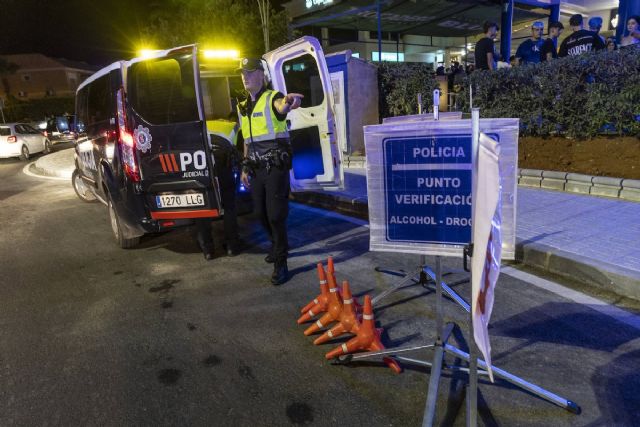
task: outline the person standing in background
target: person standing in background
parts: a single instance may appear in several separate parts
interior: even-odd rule
[[[542,37],[544,28],[544,24],[538,20],[532,24],[531,31],[531,38],[528,39],[521,43],[516,52],[516,56],[518,59],[520,65],[531,63],[538,63],[542,60],[540,54],[543,41]]]
[[[597,50],[601,50],[605,48],[604,43],[599,36],[592,32],[583,29],[583,18],[581,14],[573,14],[570,19],[570,26],[572,27],[573,33],[563,40],[558,55],[559,57],[572,56],[576,56],[585,53]]]
[[[542,46],[540,54],[540,58],[541,62],[549,61],[558,57],[557,50],[558,39],[562,32],[564,28],[563,24],[560,22],[552,22],[549,26],[549,36],[544,42]]]
[[[475,49],[475,68],[479,70],[493,70],[497,69],[497,58],[494,47],[494,41],[497,36],[499,29],[498,25],[494,22],[489,21],[485,21],[483,25],[483,29],[485,37],[481,38],[476,44]]]
[[[621,39],[620,47],[624,47],[640,43],[640,16],[634,15],[628,18],[627,23],[627,27],[628,35]]]

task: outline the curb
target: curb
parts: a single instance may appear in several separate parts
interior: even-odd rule
[[[618,178],[612,177],[595,176],[573,173],[550,171],[535,169],[518,169],[518,184],[526,187],[539,188],[574,193],[613,198],[635,202],[640,202],[640,180]]]
[[[593,286],[614,292],[622,296],[640,300],[640,272],[627,269],[591,258],[582,257],[553,247],[532,242],[518,241],[516,245],[516,261],[525,265],[537,268],[566,278],[579,280]],[[293,201],[341,213],[346,215],[368,220],[368,206],[366,198],[351,199],[337,194],[310,192],[290,193]],[[542,170],[539,177],[542,178]]]
[[[74,152],[72,148],[68,148],[63,150],[48,154],[39,158],[28,165],[28,171],[33,174],[43,177],[49,177],[61,179],[71,179],[74,167],[73,156]]]

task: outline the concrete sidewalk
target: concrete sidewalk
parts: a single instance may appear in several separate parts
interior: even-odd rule
[[[517,231],[517,257],[522,263],[602,288],[640,301],[640,203],[586,195],[529,188],[518,186]],[[298,192],[292,194],[293,200],[366,219],[368,215],[366,177],[365,168],[345,170],[345,190]],[[31,168],[32,172],[47,176],[70,177],[73,170],[73,149],[67,149],[39,158]]]
[[[524,264],[608,290],[624,296],[640,300],[640,203],[625,201],[617,199],[530,188],[519,186],[516,225],[517,244],[516,249],[517,259]],[[345,189],[338,191],[322,191],[294,193],[293,200],[367,219],[368,213],[366,179],[366,169],[350,169],[345,172]]]

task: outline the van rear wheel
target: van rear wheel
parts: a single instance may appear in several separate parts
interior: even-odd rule
[[[114,207],[110,196],[108,199],[108,206],[107,206],[110,222],[111,228],[115,238],[119,246],[124,249],[129,249],[139,244],[140,238],[136,237],[128,239],[123,237],[122,228],[120,224],[120,220]]]
[[[97,200],[91,189],[89,188],[83,180],[79,170],[74,168],[72,175],[72,184],[76,194],[82,201],[90,203],[90,202],[94,202]]]

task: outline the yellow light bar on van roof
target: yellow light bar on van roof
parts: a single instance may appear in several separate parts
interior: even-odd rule
[[[239,58],[239,52],[236,50],[214,50],[204,49],[203,52],[203,56],[208,59],[230,60],[234,60]]]

